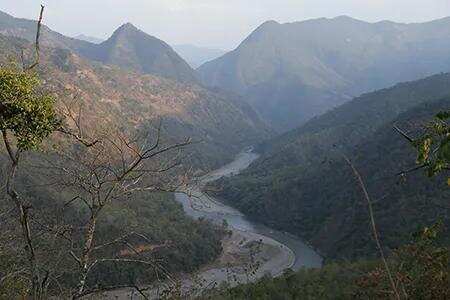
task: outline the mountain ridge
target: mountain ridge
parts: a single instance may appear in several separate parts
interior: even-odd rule
[[[337,106],[362,93],[379,89],[399,82],[418,79],[440,72],[450,71],[450,55],[442,49],[450,48],[450,17],[423,23],[406,24],[383,22],[370,23],[347,17],[339,17],[330,19],[323,18],[290,23],[265,22],[253,31],[236,49],[213,61],[204,64],[197,70],[204,84],[232,91],[240,94],[271,123],[281,131],[294,128],[311,118]]]
[[[165,42],[153,36],[147,34],[129,22],[118,27],[108,39],[98,45],[92,46],[80,52],[88,58],[108,64],[113,64],[128,70],[135,71],[143,73],[159,75],[165,77],[175,79],[182,82],[197,82],[194,70]]]
[[[42,25],[41,40],[41,44],[53,48],[69,49],[82,56],[87,59],[99,61],[103,63],[115,65],[133,71],[137,72],[157,75],[183,82],[197,82],[195,71],[165,42],[142,31],[130,23],[125,23],[114,31],[110,38],[100,44],[96,44],[78,39],[65,36],[51,29],[44,24]],[[0,14],[0,34],[19,37],[27,40],[33,42],[35,38],[36,26],[36,21],[26,19],[16,18],[6,13]],[[118,34],[125,44],[120,45],[113,42]],[[122,55],[127,52],[133,60],[128,59]]]
[[[111,122],[125,128],[132,129],[146,128],[159,119],[163,119],[163,129],[167,139],[179,141],[189,137],[196,141],[203,141],[193,146],[189,155],[196,169],[206,171],[229,161],[244,147],[271,135],[271,130],[250,107],[235,99],[231,95],[209,90],[194,83],[181,82],[155,75],[127,71],[115,66],[106,65],[88,60],[67,49],[41,47],[41,63],[38,70],[47,89],[56,93],[61,101],[75,101],[69,98],[77,95],[85,108],[86,126],[101,126],[105,122]],[[32,57],[32,44],[24,40],[0,35],[0,43],[1,63],[8,63],[7,57],[20,57],[21,49],[28,49],[26,57]]]
[[[99,38],[82,34],[80,34],[73,37],[75,39],[84,41],[96,44],[98,44],[104,41],[104,40]]]

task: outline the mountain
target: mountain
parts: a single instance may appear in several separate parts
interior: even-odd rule
[[[215,59],[225,54],[226,51],[218,49],[206,48],[188,44],[184,44],[180,45],[174,45],[173,48],[178,54],[186,60],[191,67],[195,69],[207,62]]]
[[[81,53],[90,59],[100,61],[106,64],[113,64],[125,69],[143,73],[159,75],[167,78],[171,78],[183,82],[195,82],[196,78],[194,70],[168,45],[164,42],[154,37],[149,35],[138,29],[130,23],[127,23],[118,28],[108,40],[98,45],[93,45],[87,49],[83,49]]]
[[[47,88],[59,95],[61,101],[72,101],[70,97],[77,95],[85,108],[86,126],[101,126],[107,121],[125,128],[145,128],[156,122],[161,118],[163,123],[163,134],[166,140],[180,141],[190,136],[197,143],[190,148],[189,156],[196,169],[207,170],[220,165],[232,159],[235,154],[245,147],[267,137],[270,133],[269,129],[249,106],[227,94],[211,91],[192,83],[184,83],[158,76],[127,71],[117,67],[89,61],[66,49],[42,47],[41,54],[40,74]],[[32,49],[32,45],[16,38],[0,36],[0,45],[1,61],[12,55],[19,57],[20,49]]]
[[[98,38],[94,37],[85,35],[84,34],[80,34],[76,36],[73,38],[80,40],[96,44],[99,44],[103,42],[105,40]]]
[[[197,81],[195,71],[168,45],[164,42],[138,29],[130,23],[127,23],[118,28],[109,39],[99,44],[92,43],[73,38],[67,37],[52,30],[46,26],[42,26],[41,40],[41,44],[53,48],[57,48],[68,49],[88,59],[99,61],[105,64],[115,65],[131,71],[161,76],[183,82],[190,82],[192,83]],[[36,22],[31,20],[16,18],[0,11],[0,34],[19,37],[34,42],[36,29]]]
[[[450,198],[450,191],[445,177],[427,178],[423,171],[412,172],[403,177],[395,175],[415,167],[416,152],[409,143],[393,130],[394,123],[413,136],[423,131],[423,126],[436,112],[450,109],[450,74],[440,74],[422,80],[399,84],[391,88],[363,95],[319,117],[314,118],[303,126],[260,145],[259,150],[262,154],[243,174],[221,181],[218,185],[220,197],[255,219],[269,225],[304,237],[328,258],[351,259],[357,257],[376,255],[376,247],[372,238],[366,203],[350,167],[344,159],[344,155],[350,158],[364,180],[374,204],[374,214],[383,244],[391,249],[403,243],[410,237],[410,233],[440,218],[449,223],[448,213],[443,208]]]
[[[207,85],[233,91],[240,94],[268,120],[282,130],[294,128],[314,116],[324,112],[360,94],[389,86],[399,82],[419,79],[436,73],[450,71],[450,56],[445,49],[450,48],[450,17],[421,24],[401,24],[387,21],[375,23],[368,23],[343,16],[331,19],[322,18],[300,22],[282,24],[272,21],[264,23],[240,44],[238,48],[213,61],[206,63],[198,69],[202,81]]]
[[[0,35],[19,37],[30,41],[34,41],[36,36],[36,21],[20,18],[16,18],[4,12],[0,11]],[[70,49],[74,50],[89,47],[91,43],[73,38],[67,37],[59,33],[52,30],[45,25],[42,25],[40,39],[40,43],[45,46],[55,48]]]
[[[66,106],[73,106],[76,116],[78,111],[76,103],[80,103],[82,129],[89,135],[91,129],[116,127],[126,132],[134,133],[138,130],[148,132],[152,144],[157,138],[152,129],[162,118],[161,145],[184,140],[190,135],[196,143],[176,157],[182,160],[186,167],[205,171],[228,160],[244,146],[243,135],[247,138],[260,131],[258,121],[244,111],[246,107],[196,85],[181,83],[161,77],[128,72],[116,67],[91,62],[66,49],[43,47],[41,49],[41,60],[37,69],[44,89],[55,95],[57,110]],[[146,191],[129,194],[119,200],[110,202],[97,223],[96,243],[100,245],[106,240],[113,240],[132,231],[146,236],[156,245],[170,245],[152,249],[152,256],[161,261],[157,265],[171,274],[193,272],[208,263],[212,263],[222,253],[222,239],[225,233],[223,229],[204,220],[194,220],[185,214],[182,207],[171,193],[150,193]],[[52,263],[58,264],[58,292],[49,287],[49,297],[66,298],[78,269],[69,259],[60,264],[54,260],[54,253],[62,251],[65,246],[38,229],[58,223],[76,229],[69,235],[77,238],[86,224],[87,211],[83,205],[66,201],[81,191],[71,184],[71,188],[55,183],[53,171],[45,175],[40,171],[53,168],[49,162],[63,161],[62,156],[43,150],[22,156],[20,169],[14,181],[18,192],[33,203],[33,214],[40,225],[30,224],[30,231],[43,233],[34,236],[35,254],[41,267],[52,269]],[[10,201],[0,201],[2,235],[0,235],[0,274],[4,280],[4,274],[13,268],[11,261],[22,261],[22,240],[17,238],[20,234]],[[162,275],[149,270],[148,266],[103,266],[92,271],[92,286],[102,285],[107,286],[139,280],[150,282],[159,281]],[[0,35],[0,66],[10,63],[9,58],[14,57],[19,58],[22,49],[30,49],[24,51],[26,61],[32,57],[32,44],[22,39]],[[18,297],[23,289],[1,282],[0,287],[0,299],[13,299]],[[5,179],[11,163],[3,146],[0,151],[0,178]],[[57,143],[70,143],[72,139],[55,134],[47,139]],[[111,245],[111,253],[118,253],[125,248],[121,245]],[[3,188],[0,192],[2,199],[8,198]],[[164,156],[157,158],[163,167]],[[113,165],[118,161],[108,157]],[[77,252],[79,246],[69,247]]]

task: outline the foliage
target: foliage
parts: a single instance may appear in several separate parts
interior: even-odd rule
[[[307,299],[350,299],[357,291],[358,287],[356,281],[361,273],[371,269],[377,263],[362,261],[361,262],[345,263],[336,263],[328,264],[320,269],[305,269],[295,272],[288,270],[282,276],[275,278],[265,277],[255,283],[242,285],[229,289],[219,289],[205,295],[203,299],[231,299],[238,300],[252,299],[265,300],[278,299],[282,300]]]
[[[308,240],[328,258],[352,258],[376,254],[367,216],[367,208],[350,169],[343,159],[342,154],[348,156],[361,173],[374,202],[374,213],[384,244],[388,248],[395,248],[408,240],[408,233],[427,225],[429,221],[441,217],[448,223],[448,215],[442,207],[448,206],[450,191],[442,179],[443,174],[429,180],[420,172],[407,172],[402,178],[396,175],[417,166],[413,162],[417,154],[400,135],[393,130],[394,124],[413,136],[421,136],[424,124],[428,123],[432,116],[450,106],[450,74],[442,74],[414,82],[400,84],[392,88],[364,95],[328,113],[314,119],[300,128],[268,141],[259,146],[262,156],[240,175],[224,179],[217,183],[218,196],[247,214],[252,218],[273,227],[299,235]]]
[[[402,299],[448,299],[450,296],[450,256],[449,249],[438,245],[438,236],[442,229],[440,223],[427,227],[415,235],[415,241],[396,250],[390,260],[391,270],[395,277],[395,281],[401,293]],[[365,299],[369,298],[388,299],[392,298],[388,276],[384,268],[379,267],[367,273],[367,274],[358,280],[358,297]]]
[[[193,220],[184,214],[182,206],[176,202],[172,194],[150,194],[140,193],[125,201],[115,203],[105,212],[104,217],[100,220],[98,230],[98,244],[113,240],[127,232],[133,231],[144,235],[151,240],[151,245],[165,245],[143,254],[151,255],[160,268],[146,267],[138,264],[110,263],[99,264],[88,278],[89,287],[100,287],[121,284],[148,283],[165,277],[163,270],[167,271],[173,276],[180,272],[192,272],[217,258],[221,251],[221,239],[225,233],[223,229],[203,220]],[[65,204],[62,200],[69,196],[60,190],[55,190],[50,186],[42,187],[38,178],[32,174],[21,174],[18,179],[20,188],[25,191],[24,197],[31,197],[35,198],[33,215],[41,222],[51,224],[61,218],[61,210]],[[1,223],[3,231],[0,241],[0,277],[5,274],[2,272],[27,261],[20,247],[13,239],[7,239],[5,231],[10,228]],[[62,247],[68,247],[64,244],[54,244],[54,237],[50,235],[42,235],[36,237],[35,241],[39,246],[37,254],[42,263],[52,267]],[[75,268],[73,259],[69,257],[59,266],[58,286],[53,284],[50,287],[50,294],[60,295],[59,287],[66,291],[74,287],[77,278],[73,272]],[[0,285],[0,300],[4,292],[5,299],[15,299],[21,295],[28,283],[14,278]],[[85,212],[82,206],[66,207],[64,214],[66,228],[79,228],[84,226],[84,221]],[[117,257],[127,246],[121,242],[108,249],[108,253],[102,252],[96,253],[99,258],[104,256]],[[15,235],[20,234],[17,227],[12,226],[9,235]],[[138,259],[139,255],[130,255],[125,258]],[[10,220],[13,225],[15,220]],[[1,208],[4,203],[0,203]]]
[[[160,278],[165,278],[165,273],[160,270],[175,274],[179,272],[193,272],[203,265],[212,261],[219,256],[222,250],[221,240],[225,233],[223,229],[203,220],[193,220],[185,215],[180,204],[174,201],[174,195],[164,194],[145,195],[143,193],[135,196],[126,203],[119,203],[110,208],[101,221],[98,233],[100,243],[111,240],[123,234],[125,229],[143,234],[151,240],[153,245],[164,245],[150,253],[159,266],[154,268],[137,264],[105,264],[98,267],[89,279],[91,285],[109,285],[142,282],[151,282]],[[121,244],[111,250],[118,252],[126,248]],[[139,256],[130,255],[129,258],[139,258]]]
[[[443,171],[450,170],[450,127],[448,123],[450,119],[450,110],[440,112],[436,115],[435,120],[428,124],[426,133],[417,140],[414,143],[418,151],[417,163],[422,166],[426,167],[429,176],[433,176]],[[449,186],[450,184],[450,178],[449,180]]]
[[[20,70],[14,67],[2,67],[0,70],[0,105],[1,109],[0,116],[0,131],[11,131],[17,140],[17,145],[20,150],[28,150],[37,148],[44,138],[51,134],[59,124],[54,108],[55,101],[53,97],[40,91],[39,86],[40,83],[37,75],[29,71]]]
[[[58,99],[67,100],[68,95],[63,93],[63,87],[72,87],[87,97],[81,101],[88,107],[83,129],[90,131],[105,119],[113,120],[125,131],[147,126],[150,121],[158,117],[158,109],[147,99],[154,97],[171,102],[166,105],[174,105],[172,98],[182,98],[190,113],[196,114],[207,109],[208,113],[212,110],[216,112],[209,122],[217,122],[217,117],[224,117],[223,108],[233,111],[241,111],[238,106],[197,86],[177,85],[172,81],[154,77],[127,73],[116,68],[94,65],[82,60],[71,61],[74,55],[65,51],[56,50],[41,56],[41,65],[38,70],[45,81],[45,86],[58,92]],[[148,196],[148,194],[139,196],[131,202],[126,196],[121,203],[111,206],[99,224],[98,242],[108,242],[130,229],[151,238],[150,250],[156,244],[156,251],[148,251],[146,255],[155,257],[165,270],[172,273],[193,271],[220,255],[223,230],[203,220],[193,221],[185,215],[181,206],[169,195]],[[79,242],[83,239],[75,235],[86,226],[86,212],[81,207],[63,206],[71,197],[70,193],[43,182],[43,170],[35,167],[49,161],[55,162],[63,159],[54,153],[39,153],[30,151],[21,157],[21,167],[18,171],[16,188],[24,202],[32,204],[30,232],[36,233],[33,240],[39,270],[58,270],[57,281],[50,279],[50,294],[59,295],[59,288],[73,290],[77,279],[74,273],[76,262],[70,257],[61,257],[61,252],[67,254],[67,245],[55,230],[62,228],[63,234],[73,234]],[[55,104],[55,99],[40,88],[40,81],[36,73],[13,67],[3,67],[0,74],[1,102],[1,128],[14,136],[18,151],[36,150],[44,139],[59,125],[53,105],[63,105],[62,100]],[[147,268],[104,263],[99,264],[88,279],[90,287],[127,282],[148,282],[157,278],[153,268]],[[17,226],[12,226],[7,230],[15,239],[1,239],[1,245],[8,251],[0,251],[0,280],[7,277],[10,268],[13,274],[28,262],[18,237],[21,233]],[[164,142],[175,141],[191,134],[199,136],[198,122],[203,122],[205,118],[199,117],[191,126],[186,126],[190,117],[180,118],[171,117],[163,128]],[[8,293],[5,297],[12,299],[20,297],[24,287],[28,288],[30,283],[17,280],[18,274],[0,283],[1,288]],[[142,81],[136,101],[145,108],[135,113],[124,114],[133,103],[130,93]],[[98,100],[105,98],[108,92],[114,100],[121,99],[125,104],[110,105]],[[68,155],[66,146],[61,135],[54,136],[59,150]],[[120,254],[124,245],[116,245],[109,250],[113,258]],[[6,178],[6,161],[0,156],[0,174]],[[95,80],[78,75],[82,72],[93,73]],[[0,202],[1,211],[10,211],[7,203]],[[13,214],[9,212],[3,216],[16,222]],[[218,162],[225,158],[220,154],[213,153]],[[113,85],[117,90],[109,87],[111,80],[121,82]],[[8,48],[8,41],[0,47]],[[5,190],[1,190],[1,196],[5,196]],[[4,40],[0,35],[0,44]],[[229,114],[237,119],[236,114]]]

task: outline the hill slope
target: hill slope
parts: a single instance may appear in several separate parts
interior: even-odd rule
[[[108,40],[98,45],[91,45],[87,48],[82,50],[81,54],[90,59],[100,61],[106,64],[115,65],[127,70],[136,71],[142,73],[153,74],[177,80],[183,82],[196,82],[194,70],[168,45],[162,41],[145,33],[134,26],[130,23],[126,23],[117,29]]]
[[[67,37],[52,30],[44,25],[42,28],[41,39],[41,43],[46,46],[53,48],[69,49],[82,56],[88,59],[99,61],[106,64],[119,66],[127,70],[143,73],[161,76],[183,82],[196,82],[196,78],[195,71],[168,45],[164,42],[143,32],[135,27],[131,24],[127,23],[118,28],[109,39],[99,44],[92,43],[73,38]],[[34,41],[36,29],[36,22],[31,20],[16,18],[0,11],[0,34],[23,38],[29,41]]]
[[[386,87],[402,81],[414,80],[440,72],[450,70],[450,56],[446,50],[450,45],[450,18],[419,24],[401,24],[390,22],[369,23],[346,17],[338,17],[333,19],[318,19],[301,22],[281,24],[274,21],[266,22],[258,28],[235,50],[198,68],[201,78],[205,84],[233,91],[241,94],[270,121],[281,129],[293,128],[314,116],[340,104],[364,92]]]
[[[443,178],[427,179],[422,172],[411,173],[403,183],[396,174],[414,166],[415,152],[392,128],[394,123],[415,135],[421,125],[439,111],[450,107],[450,74],[442,74],[414,82],[400,84],[391,88],[364,95],[332,111],[314,119],[297,129],[266,143],[259,148],[264,154],[243,174],[221,182],[223,190],[218,194],[232,204],[258,220],[304,237],[327,256],[334,258],[354,258],[374,253],[376,248],[372,241],[364,199],[349,167],[343,159],[343,154],[348,155],[362,174],[375,204],[375,216],[385,245],[392,247],[402,243],[416,227],[441,217],[447,220],[448,214],[438,206],[449,199],[450,191]]]
[[[229,160],[244,147],[267,136],[269,131],[265,125],[249,106],[226,95],[208,90],[195,84],[183,83],[161,77],[128,72],[116,67],[91,62],[84,59],[69,50],[46,48],[42,48],[42,59],[39,70],[47,88],[59,95],[61,101],[68,101],[75,97],[83,103],[86,126],[100,125],[107,121],[125,128],[144,128],[157,122],[161,117],[163,124],[163,134],[164,138],[180,141],[188,137],[201,142],[192,148],[192,154],[197,168],[205,170],[223,163]],[[25,41],[12,38],[0,36],[0,51],[3,59],[11,55],[18,55],[21,48],[32,48]]]

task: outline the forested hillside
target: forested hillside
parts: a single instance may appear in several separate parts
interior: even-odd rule
[[[225,234],[224,229],[205,221],[196,221],[186,216],[180,204],[175,202],[173,194],[163,194],[139,193],[123,201],[114,203],[99,221],[96,245],[112,241],[131,232],[135,232],[150,239],[144,243],[135,236],[133,242],[140,246],[147,246],[141,251],[151,253],[155,266],[150,268],[138,263],[130,264],[106,264],[94,269],[87,286],[105,287],[120,284],[124,285],[139,282],[151,282],[166,277],[169,273],[174,275],[180,272],[193,272],[205,264],[213,261],[222,251],[221,240]],[[20,173],[18,188],[25,199],[33,201],[33,218],[41,227],[33,223],[33,229],[41,232],[42,236],[36,237],[35,241],[39,250],[37,253],[50,270],[57,268],[59,288],[51,287],[51,294],[69,290],[76,283],[75,261],[67,257],[60,262],[62,250],[67,246],[63,243],[59,248],[54,248],[55,239],[45,235],[44,226],[52,226],[56,228],[64,219],[66,231],[85,227],[86,206],[78,203],[68,206],[67,203],[73,196],[68,190],[63,191],[44,179],[38,169],[29,167],[39,161],[28,159],[26,171]],[[2,216],[0,223],[3,233],[0,239],[0,275],[4,276],[8,270],[13,270],[18,262],[25,266],[24,251],[20,250],[20,244],[16,237],[21,235],[14,216],[6,202],[1,202],[0,209]],[[9,299],[17,297],[27,286],[28,282],[20,280],[5,280],[0,287],[0,299]],[[106,256],[133,259],[133,250],[124,243],[116,243],[111,246]],[[6,162],[2,158],[0,165],[5,166]],[[4,179],[6,174],[2,171],[0,175]],[[45,250],[44,257],[41,257],[41,250]],[[105,253],[96,253],[96,255],[105,255]]]
[[[397,175],[414,167],[415,151],[393,128],[394,124],[414,136],[420,133],[422,125],[436,113],[450,108],[450,74],[442,74],[414,82],[400,84],[392,88],[364,95],[328,113],[309,122],[302,127],[261,145],[262,156],[243,174],[221,182],[219,196],[257,220],[304,237],[328,258],[348,258],[363,257],[374,253],[376,248],[371,237],[366,204],[350,167],[345,161],[343,155],[347,156],[362,174],[374,203],[375,215],[383,241],[389,247],[400,245],[407,239],[409,233],[433,220],[441,218],[448,220],[447,210],[442,208],[450,196],[446,180],[442,178],[427,179],[425,173],[418,171],[401,176]]]
[[[402,81],[415,80],[440,72],[448,72],[450,68],[450,57],[444,49],[449,48],[450,34],[450,19],[446,18],[425,23],[405,24],[390,22],[370,23],[343,16],[330,19],[324,18],[283,24],[273,21],[265,22],[244,40],[236,49],[213,61],[205,64],[198,69],[200,76],[207,85],[219,87],[245,95],[244,99],[260,112],[272,124],[283,131],[294,128],[315,116],[341,104],[360,94],[389,86]]]
[[[106,121],[125,127],[144,128],[155,128],[161,118],[164,138],[179,141],[190,137],[197,143],[189,149],[191,158],[198,169],[206,170],[229,160],[244,147],[270,135],[270,130],[249,106],[234,99],[227,94],[209,91],[195,84],[185,84],[152,75],[141,75],[137,73],[128,72],[118,68],[88,61],[68,50],[47,48],[42,50],[42,63],[40,69],[47,88],[60,96],[59,104],[79,102],[83,105],[84,126],[91,127]],[[0,36],[0,51],[2,51],[4,60],[8,58],[19,60],[20,47],[33,48],[24,41]]]
[[[267,135],[269,131],[252,109],[222,94],[209,91],[195,84],[182,83],[153,75],[144,75],[86,60],[67,49],[41,47],[39,65],[32,71],[15,71],[33,63],[35,56],[33,45],[24,40],[0,35],[2,91],[15,82],[7,79],[17,76],[27,84],[29,79],[34,84],[42,84],[35,93],[54,97],[55,110],[63,123],[76,129],[76,133],[69,133],[58,127],[50,139],[43,141],[42,153],[34,152],[37,146],[26,148],[16,136],[6,140],[12,148],[2,147],[1,170],[0,175],[5,181],[10,175],[11,164],[20,156],[20,165],[14,186],[20,196],[21,210],[31,211],[27,227],[31,228],[34,255],[40,267],[35,274],[58,274],[58,281],[51,280],[41,289],[52,294],[73,294],[79,280],[81,261],[74,253],[85,255],[82,243],[95,239],[92,271],[83,284],[90,290],[116,285],[167,279],[170,274],[193,271],[216,258],[222,252],[221,241],[225,233],[224,229],[203,220],[194,220],[187,217],[171,193],[189,176],[196,172],[204,172],[231,159],[241,148]],[[1,298],[14,298],[27,291],[30,282],[16,280],[17,264],[26,265],[30,247],[22,247],[21,231],[8,192],[15,194],[9,188],[1,190],[4,200],[0,205],[2,235],[0,245],[0,275],[2,279]],[[157,160],[142,167],[135,179],[121,185],[124,190],[113,202],[97,200],[117,191],[115,182],[133,174],[133,170],[146,156],[137,154],[154,142]],[[91,240],[84,235],[93,216],[98,223]],[[19,108],[27,118],[44,118],[46,114],[35,113],[33,102],[30,116],[25,108]],[[18,97],[23,102],[35,97],[27,94],[34,89],[26,87]],[[2,126],[16,126],[5,123],[3,118],[14,118],[17,113],[2,110]],[[4,134],[21,134],[23,129],[14,127],[1,128]],[[146,189],[126,190],[140,182],[153,186],[153,190]],[[40,139],[27,131],[23,139],[38,143]],[[4,92],[1,106],[10,105],[10,94]],[[112,257],[97,267],[96,259],[102,256]],[[102,184],[113,184],[111,191],[101,190]],[[152,263],[152,268],[142,264],[143,256]],[[169,154],[171,145],[190,145],[184,149],[175,146]],[[131,240],[126,244],[121,237],[129,235]],[[109,173],[110,178],[99,181],[99,177]],[[130,264],[116,264],[115,260],[133,262]],[[98,250],[103,243],[109,246],[107,250]],[[39,124],[29,130],[41,131]],[[153,174],[145,179],[140,178],[144,173]],[[85,139],[105,139],[86,143]],[[20,155],[10,155],[10,151],[17,151]],[[65,256],[70,251],[75,259]],[[129,170],[121,165],[129,162]],[[31,76],[40,76],[39,82]],[[93,189],[99,189],[93,198]],[[21,62],[21,49],[25,54]],[[68,244],[64,239],[75,240]],[[125,173],[119,177],[118,170]]]

